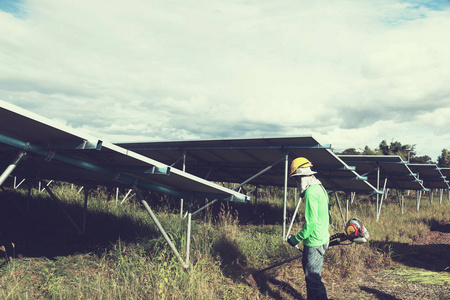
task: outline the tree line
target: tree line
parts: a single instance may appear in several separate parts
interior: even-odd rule
[[[354,148],[349,148],[337,154],[340,155],[397,155],[401,157],[404,161],[408,161],[409,163],[424,164],[436,164],[440,167],[450,167],[450,154],[448,150],[444,148],[441,153],[438,157],[436,162],[432,160],[430,156],[426,155],[421,156],[417,156],[415,150],[416,145],[404,144],[397,141],[393,141],[389,144],[384,140],[379,144],[378,148],[372,149],[366,145],[363,151],[359,151]]]

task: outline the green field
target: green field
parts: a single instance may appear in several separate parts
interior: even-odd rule
[[[156,228],[152,220],[139,202],[132,198],[123,204],[118,203],[102,187],[90,191],[85,235],[79,235],[63,213],[60,206],[78,223],[82,222],[84,197],[68,184],[56,184],[52,189],[60,200],[59,204],[52,200],[46,192],[39,193],[34,188],[28,197],[28,191],[17,191],[6,188],[0,192],[1,213],[0,228],[0,299],[306,299],[304,278],[300,260],[295,260],[263,273],[251,275],[256,272],[300,253],[282,242],[282,190],[270,187],[259,189],[258,204],[217,203],[193,219],[190,261],[190,268],[184,269]],[[359,217],[370,232],[370,241],[363,245],[351,245],[332,247],[326,252],[323,275],[331,299],[450,299],[450,229],[450,202],[445,194],[441,205],[436,197],[432,203],[426,195],[422,200],[420,212],[416,211],[416,195],[413,191],[406,199],[403,215],[396,197],[384,201],[380,219],[376,221],[375,214],[376,198],[360,195],[349,207],[349,217]],[[186,243],[186,219],[180,218],[178,201],[155,195],[147,195],[148,201],[184,258]],[[330,227],[330,234],[343,230],[343,221],[334,196],[330,200],[334,228]],[[294,190],[289,190],[288,217],[294,212]],[[303,205],[292,231],[300,230]],[[347,195],[341,193],[339,197],[344,208]]]

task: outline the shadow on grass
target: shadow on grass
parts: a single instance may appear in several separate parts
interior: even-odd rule
[[[376,289],[371,288],[367,287],[361,287],[360,289],[366,292],[374,295],[377,299],[388,300],[398,300],[400,299],[393,296],[383,292]]]
[[[221,267],[223,274],[234,281],[239,283],[244,281],[251,286],[256,289],[262,294],[266,294],[275,299],[285,299],[287,295],[295,299],[304,299],[300,293],[290,284],[280,280],[264,272],[259,272],[256,270],[249,270],[246,263],[246,256],[240,251],[235,243],[223,236],[213,245],[213,251],[220,259],[221,263]]]
[[[391,258],[392,260],[411,267],[421,268],[426,270],[440,272],[445,271],[449,272],[450,260],[450,244],[438,244],[420,245],[403,243],[371,241],[371,245]]]
[[[222,235],[213,245],[212,249],[215,256],[219,258],[221,263],[221,268],[224,275],[230,278],[236,282],[241,281],[243,273],[247,267],[246,260],[246,256],[240,251],[235,243],[227,238],[225,235]]]
[[[262,294],[266,294],[275,299],[286,299],[286,295],[284,295],[279,291],[282,291],[294,299],[305,299],[292,285],[286,282],[277,279],[269,275],[262,273],[255,273],[251,275],[251,279],[246,280],[252,286],[257,288]]]
[[[44,257],[53,258],[57,256],[66,256],[78,253],[97,252],[107,249],[119,240],[126,242],[137,242],[140,236],[150,239],[159,236],[157,232],[147,225],[138,223],[131,215],[115,216],[109,213],[87,210],[86,235],[80,235],[55,201],[43,196],[26,197],[16,192],[2,191],[0,195],[0,247],[5,246],[6,256],[19,257]],[[64,209],[81,230],[83,217],[83,204],[78,202],[60,202]]]
[[[444,224],[442,223],[438,220],[433,217],[429,218],[431,219],[422,219],[422,222],[430,226],[430,230],[433,231],[435,231],[443,233],[450,233],[450,222],[448,222]]]

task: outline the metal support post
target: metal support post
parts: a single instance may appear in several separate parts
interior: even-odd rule
[[[387,197],[387,192],[386,188],[387,180],[387,176],[385,179],[383,190],[383,194],[381,198],[381,199],[377,213],[376,217],[378,218],[376,220],[378,221],[381,211],[382,203],[383,203],[383,199]]]
[[[376,199],[376,221],[378,221],[378,217],[379,203],[379,195],[377,192]],[[379,191],[380,185],[379,181],[380,179],[380,169],[381,168],[377,167],[377,191]]]
[[[440,193],[439,202],[440,206],[442,203],[443,193],[443,189],[440,189]]]
[[[81,192],[84,188],[84,186],[80,186],[82,187],[77,191],[77,194],[81,193]]]
[[[185,265],[187,266],[189,265],[190,255],[190,250],[191,232],[191,223],[192,213],[189,211],[187,218],[187,228],[186,247],[186,258]]]
[[[302,198],[300,196],[294,212],[291,222],[285,237],[285,240],[287,240],[288,236],[289,235],[291,230],[293,226],[294,221],[295,221],[297,213],[298,213],[298,210],[300,206]]]
[[[137,189],[135,189],[136,193],[139,197],[141,202],[144,206],[152,219],[159,230],[168,244],[171,249],[182,264],[184,268],[188,268],[188,266],[184,261],[171,240],[162,226],[154,213],[151,209],[147,202],[144,199],[140,193]]]
[[[286,235],[286,219],[287,201],[287,191],[288,173],[288,158],[289,158],[288,154],[286,154],[285,159],[285,172],[284,189],[284,193],[283,212],[283,243],[287,241],[285,239]]]
[[[349,213],[348,215],[349,209],[349,201],[347,197],[346,199],[346,220],[349,220]]]
[[[418,191],[417,194],[417,211],[419,211],[420,207],[420,203],[421,199],[422,191]]]
[[[42,183],[40,180],[38,183],[38,192],[41,193],[45,190],[45,187],[42,187]],[[53,181],[54,180],[51,180],[45,185],[49,186]]]
[[[26,154],[26,152],[25,150],[29,147],[27,146],[26,146],[24,151],[20,151],[18,155],[11,163],[6,169],[0,176],[0,185],[1,187],[4,182],[13,171],[21,160],[23,159]],[[28,142],[27,145],[29,145]]]
[[[184,216],[183,215],[183,212],[184,200],[182,197],[180,200],[180,217]],[[184,150],[183,155],[183,169],[182,167],[183,172],[185,172],[186,162],[186,153]]]
[[[17,189],[25,180],[25,178],[23,179],[17,184],[17,179],[15,175],[14,178],[14,189]]]
[[[288,166],[287,168],[288,162],[288,155],[285,156],[287,157],[284,157],[278,161],[269,166],[264,169],[246,180],[238,185],[239,186],[234,187],[233,190],[236,190],[242,186],[246,184],[255,178],[259,177],[261,175],[271,169],[276,165],[282,161],[285,160],[286,162],[285,173],[286,171],[285,178],[285,186],[287,186],[287,178]]]
[[[430,204],[434,203],[433,202],[433,189],[430,189],[430,196],[429,194],[430,198]]]
[[[404,211],[404,195],[402,191],[401,196],[401,212],[403,215]]]
[[[131,192],[132,192],[133,189],[130,189],[124,197],[120,204],[123,204],[125,202],[123,201],[127,201],[126,200]]]

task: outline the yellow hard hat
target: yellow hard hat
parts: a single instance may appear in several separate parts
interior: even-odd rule
[[[290,168],[290,176],[292,176],[298,168],[309,168],[313,166],[311,162],[307,159],[303,157],[298,157],[292,161]]]

